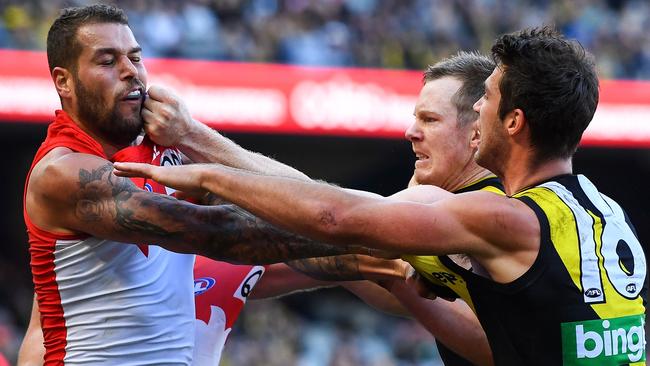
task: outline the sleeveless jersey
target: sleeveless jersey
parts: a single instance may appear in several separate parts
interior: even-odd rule
[[[427,283],[433,292],[441,297],[449,299],[455,299],[461,297],[466,301],[471,301],[464,281],[461,275],[453,271],[446,263],[453,262],[453,260],[447,256],[424,256],[406,255],[401,257],[406,261],[409,262],[420,275],[428,281]],[[454,192],[455,193],[461,193],[479,190],[483,190],[505,195],[502,185],[496,176],[491,175],[471,183]],[[436,340],[436,344],[441,358],[445,366],[470,366],[473,364],[457,354],[441,343]]]
[[[194,280],[195,316],[194,348],[192,366],[218,366],[225,342],[232,327],[244,306],[248,296],[265,271],[265,266],[236,265],[197,256],[193,272]],[[176,150],[169,150],[175,154],[167,154],[168,150],[152,143],[145,137],[143,143],[137,146],[124,149],[114,155],[111,161],[150,162],[151,155],[158,157],[152,162],[158,165],[177,165],[181,163],[180,156]],[[131,178],[137,186],[151,191],[173,195],[174,191],[155,182],[141,178]]]
[[[190,365],[194,339],[194,308],[192,292],[192,271],[194,255],[174,253],[154,245],[132,245],[84,235],[65,235],[43,230],[32,223],[25,209],[24,214],[29,239],[32,273],[39,307],[46,351],[45,365],[81,364],[158,365],[169,364]],[[74,151],[106,158],[100,145],[84,132],[62,111],[56,111],[56,118],[49,127],[46,139],[37,152],[31,169],[54,147],[67,147]],[[179,159],[177,150],[157,147],[146,139],[141,145],[127,148],[116,154],[116,159],[125,154],[132,161],[160,164]],[[141,178],[140,186],[159,193],[166,193],[166,188]]]
[[[451,299],[462,298],[473,308],[469,294],[462,276],[452,270],[448,264],[454,261],[447,256],[427,256],[405,255],[401,258],[410,263],[420,275],[427,280],[430,287],[438,296]],[[463,193],[473,191],[482,190],[497,193],[495,194],[505,195],[502,184],[496,176],[489,176],[471,183],[453,193]]]
[[[512,197],[526,203],[535,213],[540,223],[540,246],[538,256],[529,270],[512,283],[500,284],[466,270],[452,263],[448,266],[462,276],[476,312],[487,335],[497,365],[566,365],[570,366],[645,365],[645,306],[647,293],[645,254],[632,226],[621,207],[614,201],[597,191],[596,187],[584,176],[563,175],[518,193]]]
[[[194,271],[194,288],[196,308],[195,342],[193,366],[214,366],[218,365],[225,342],[251,291],[265,271],[265,266],[235,265],[197,256]]]

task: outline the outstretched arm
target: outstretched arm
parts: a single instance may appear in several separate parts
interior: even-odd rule
[[[193,119],[183,101],[169,89],[158,86],[151,86],[148,91],[148,96],[144,104],[142,115],[145,122],[145,130],[148,136],[155,142],[164,146],[175,146],[194,162],[201,163],[219,163],[228,166],[254,172],[295,178],[305,180],[309,179],[305,174],[289,166],[258,153],[247,150],[200,122]]]
[[[209,206],[200,206],[180,201],[168,196],[147,192],[136,187],[130,180],[113,175],[113,166],[103,159],[85,154],[68,153],[47,162],[33,171],[29,183],[26,204],[29,215],[36,224],[48,230],[76,233],[85,233],[98,237],[128,243],[148,243],[160,245],[177,252],[192,252],[212,258],[240,263],[274,263],[298,258],[365,252],[366,250],[353,247],[342,248],[316,242],[280,229],[233,205]]]
[[[346,255],[299,259],[286,262],[286,264],[295,270],[306,275],[322,281],[343,281],[372,280],[377,281],[386,280],[405,279],[409,271],[410,266],[404,261],[397,259],[393,260],[387,259],[377,258],[365,255],[350,254]]]
[[[127,163],[115,164],[119,175],[142,175],[183,190],[199,187],[208,190],[277,224],[301,234],[339,244],[356,243],[392,252],[414,254],[430,254],[467,253],[483,258],[494,258],[510,250],[537,251],[539,228],[534,213],[522,202],[486,192],[473,192],[445,197],[432,204],[413,203],[391,198],[371,197],[321,183],[251,173],[218,165],[198,165],[179,167],[156,167]],[[433,186],[418,186],[410,189],[423,189],[443,191]]]

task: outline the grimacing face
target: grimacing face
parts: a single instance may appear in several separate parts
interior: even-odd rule
[[[411,141],[413,150],[416,156],[415,169],[415,177],[418,183],[436,185],[447,190],[454,190],[459,188],[458,183],[462,178],[464,170],[473,162],[474,150],[470,145],[473,133],[471,122],[465,126],[459,126],[457,108],[452,102],[452,98],[461,86],[461,81],[454,77],[441,77],[427,82],[421,89],[414,111],[415,120],[405,133],[406,138]]]
[[[84,125],[101,138],[114,145],[126,146],[136,138],[143,128],[143,121],[140,113],[146,88],[147,74],[142,60],[141,49],[128,26],[116,23],[94,23],[80,27],[76,36],[83,48],[78,60],[77,70],[74,74],[74,94],[73,101],[78,117]]]
[[[501,166],[506,162],[510,154],[510,147],[507,142],[508,136],[504,126],[504,121],[499,118],[498,113],[501,96],[499,88],[500,81],[503,76],[503,71],[500,67],[496,67],[492,73],[485,81],[485,93],[474,105],[474,110],[479,113],[478,123],[480,134],[480,138],[478,142],[475,157],[476,162],[481,166],[490,170],[498,175],[502,176],[502,170]]]

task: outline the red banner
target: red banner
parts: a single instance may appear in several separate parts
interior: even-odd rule
[[[194,117],[220,130],[241,132],[307,134],[403,138],[404,129],[412,122],[414,105],[421,85],[421,72],[351,68],[318,68],[281,65],[178,60],[148,59],[146,63],[150,85],[157,84],[172,87],[183,97]],[[49,75],[45,53],[39,52],[0,50],[0,121],[50,122],[54,110],[61,107]],[[582,141],[583,145],[611,146],[650,147],[650,82],[620,81],[602,81],[599,108]]]

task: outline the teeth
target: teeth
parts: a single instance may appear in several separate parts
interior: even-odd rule
[[[131,92],[126,96],[129,97],[139,97],[141,95],[141,91],[139,90],[135,90]]]

